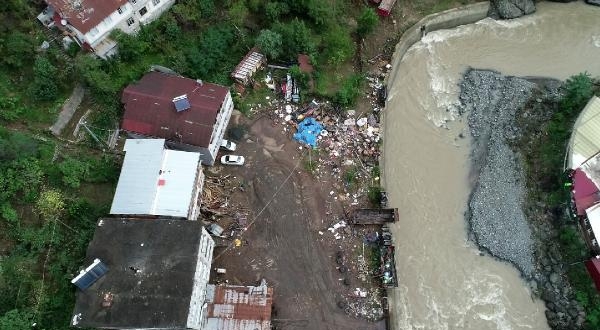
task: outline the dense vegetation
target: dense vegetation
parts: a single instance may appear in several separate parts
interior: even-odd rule
[[[562,175],[566,147],[571,135],[574,122],[593,94],[600,94],[589,74],[581,73],[570,78],[566,81],[564,89],[565,93],[559,103],[546,105],[546,110],[554,112],[547,123],[534,123],[539,131],[538,138],[526,151],[526,160],[528,172],[530,196],[531,204],[541,201],[556,220],[560,233],[558,241],[561,247],[563,261],[567,268],[567,276],[575,291],[576,299],[586,308],[587,320],[586,326],[590,329],[598,329],[600,325],[600,298],[589,275],[583,265],[582,260],[590,257],[588,249],[583,240],[575,222],[571,219],[569,214],[562,213],[570,201],[569,186],[564,184],[568,181],[567,175]]]
[[[31,329],[32,324],[41,329],[67,329],[76,291],[69,281],[80,269],[98,217],[106,216],[119,168],[118,158],[102,152],[91,142],[78,145],[69,144],[48,134],[46,129],[56,118],[58,111],[77,82],[85,84],[89,93],[83,104],[92,109],[92,125],[98,129],[113,127],[120,115],[119,95],[123,87],[140,78],[153,64],[168,67],[183,75],[231,86],[230,73],[248,50],[256,46],[268,55],[269,62],[288,66],[296,64],[297,54],[308,54],[316,70],[314,77],[314,93],[348,106],[358,98],[362,75],[352,75],[357,39],[371,33],[378,22],[375,12],[361,3],[353,4],[340,0],[229,0],[218,2],[211,0],[180,0],[158,20],[143,27],[135,37],[116,32],[111,36],[119,42],[119,55],[106,61],[89,56],[76,47],[64,49],[58,32],[44,29],[34,18],[44,7],[43,1],[6,0],[0,8],[0,121],[3,127],[0,133],[0,237],[0,330]],[[311,78],[293,66],[292,73],[306,88]]]

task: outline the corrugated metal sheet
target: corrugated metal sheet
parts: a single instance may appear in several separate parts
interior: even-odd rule
[[[84,34],[88,32],[100,23],[107,17],[114,12],[120,7],[126,4],[129,0],[46,0],[46,2],[54,8],[58,12],[62,18],[67,20],[71,25]]]
[[[150,72],[143,76],[139,83],[129,85],[124,91],[121,99],[125,109],[121,126],[123,130],[138,133],[143,135],[166,139],[195,146],[208,147],[217,118],[218,113],[225,99],[229,92],[228,88],[214,84],[201,82],[187,78],[158,72]],[[177,113],[174,103],[173,98],[186,94],[191,108]]]
[[[252,75],[262,66],[266,59],[264,55],[260,53],[255,49],[251,49],[233,71],[231,75],[234,79],[240,82],[240,83],[247,84]]]
[[[586,214],[593,232],[595,237],[600,238],[600,204],[596,204],[586,210]]]
[[[165,139],[127,139],[124,149],[126,153],[110,212],[112,214],[147,215],[157,215],[179,217],[187,217],[192,197],[200,157],[199,153],[168,150],[164,148]]]
[[[588,103],[579,116],[574,126],[570,144],[570,151],[568,156],[570,168],[575,169],[581,166],[581,165],[600,151],[600,98],[594,96]]]
[[[222,286],[208,285],[206,299],[208,305],[207,320],[206,330],[269,330],[270,326],[273,289],[268,287],[264,281],[260,286]]]

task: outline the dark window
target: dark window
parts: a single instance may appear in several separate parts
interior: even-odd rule
[[[120,6],[117,10],[119,14],[122,14],[123,12],[122,6],[121,8]]]
[[[140,16],[144,16],[147,12],[147,8],[145,7],[144,7],[140,9],[139,12]]]
[[[156,6],[160,3],[160,0],[152,0],[153,5]]]
[[[129,1],[133,4],[136,4],[137,2],[137,0],[131,0]]]
[[[130,17],[127,21],[128,26],[131,26],[135,22],[133,17]]]

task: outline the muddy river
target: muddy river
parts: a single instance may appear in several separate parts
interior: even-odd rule
[[[464,217],[471,185],[469,181],[469,139],[459,137],[460,132],[468,136],[463,118],[455,118],[454,111],[458,98],[458,83],[467,67],[497,70],[507,75],[552,77],[562,79],[585,70],[595,76],[600,74],[600,9],[581,3],[562,4],[540,2],[536,14],[510,21],[496,21],[488,19],[453,29],[431,32],[410,48],[396,69],[398,73],[390,82],[385,131],[385,183],[391,206],[401,209],[401,219],[394,231],[397,248],[397,264],[400,286],[391,293],[390,300],[392,319],[396,329],[548,329],[543,302],[532,297],[527,285],[513,266],[486,256],[480,256],[479,251],[467,238],[467,224]]]

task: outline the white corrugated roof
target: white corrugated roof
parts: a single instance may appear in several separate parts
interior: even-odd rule
[[[199,153],[168,150],[164,148],[165,139],[127,139],[124,149],[126,153],[110,212],[112,214],[153,215],[180,217],[187,218],[192,196],[200,158]]]
[[[586,210],[586,214],[595,237],[600,237],[600,204],[597,204],[587,209]]]
[[[594,96],[587,104],[579,116],[574,126],[570,142],[570,148],[568,156],[568,164],[569,168],[574,169],[578,168],[585,162],[600,151],[600,98]]]

